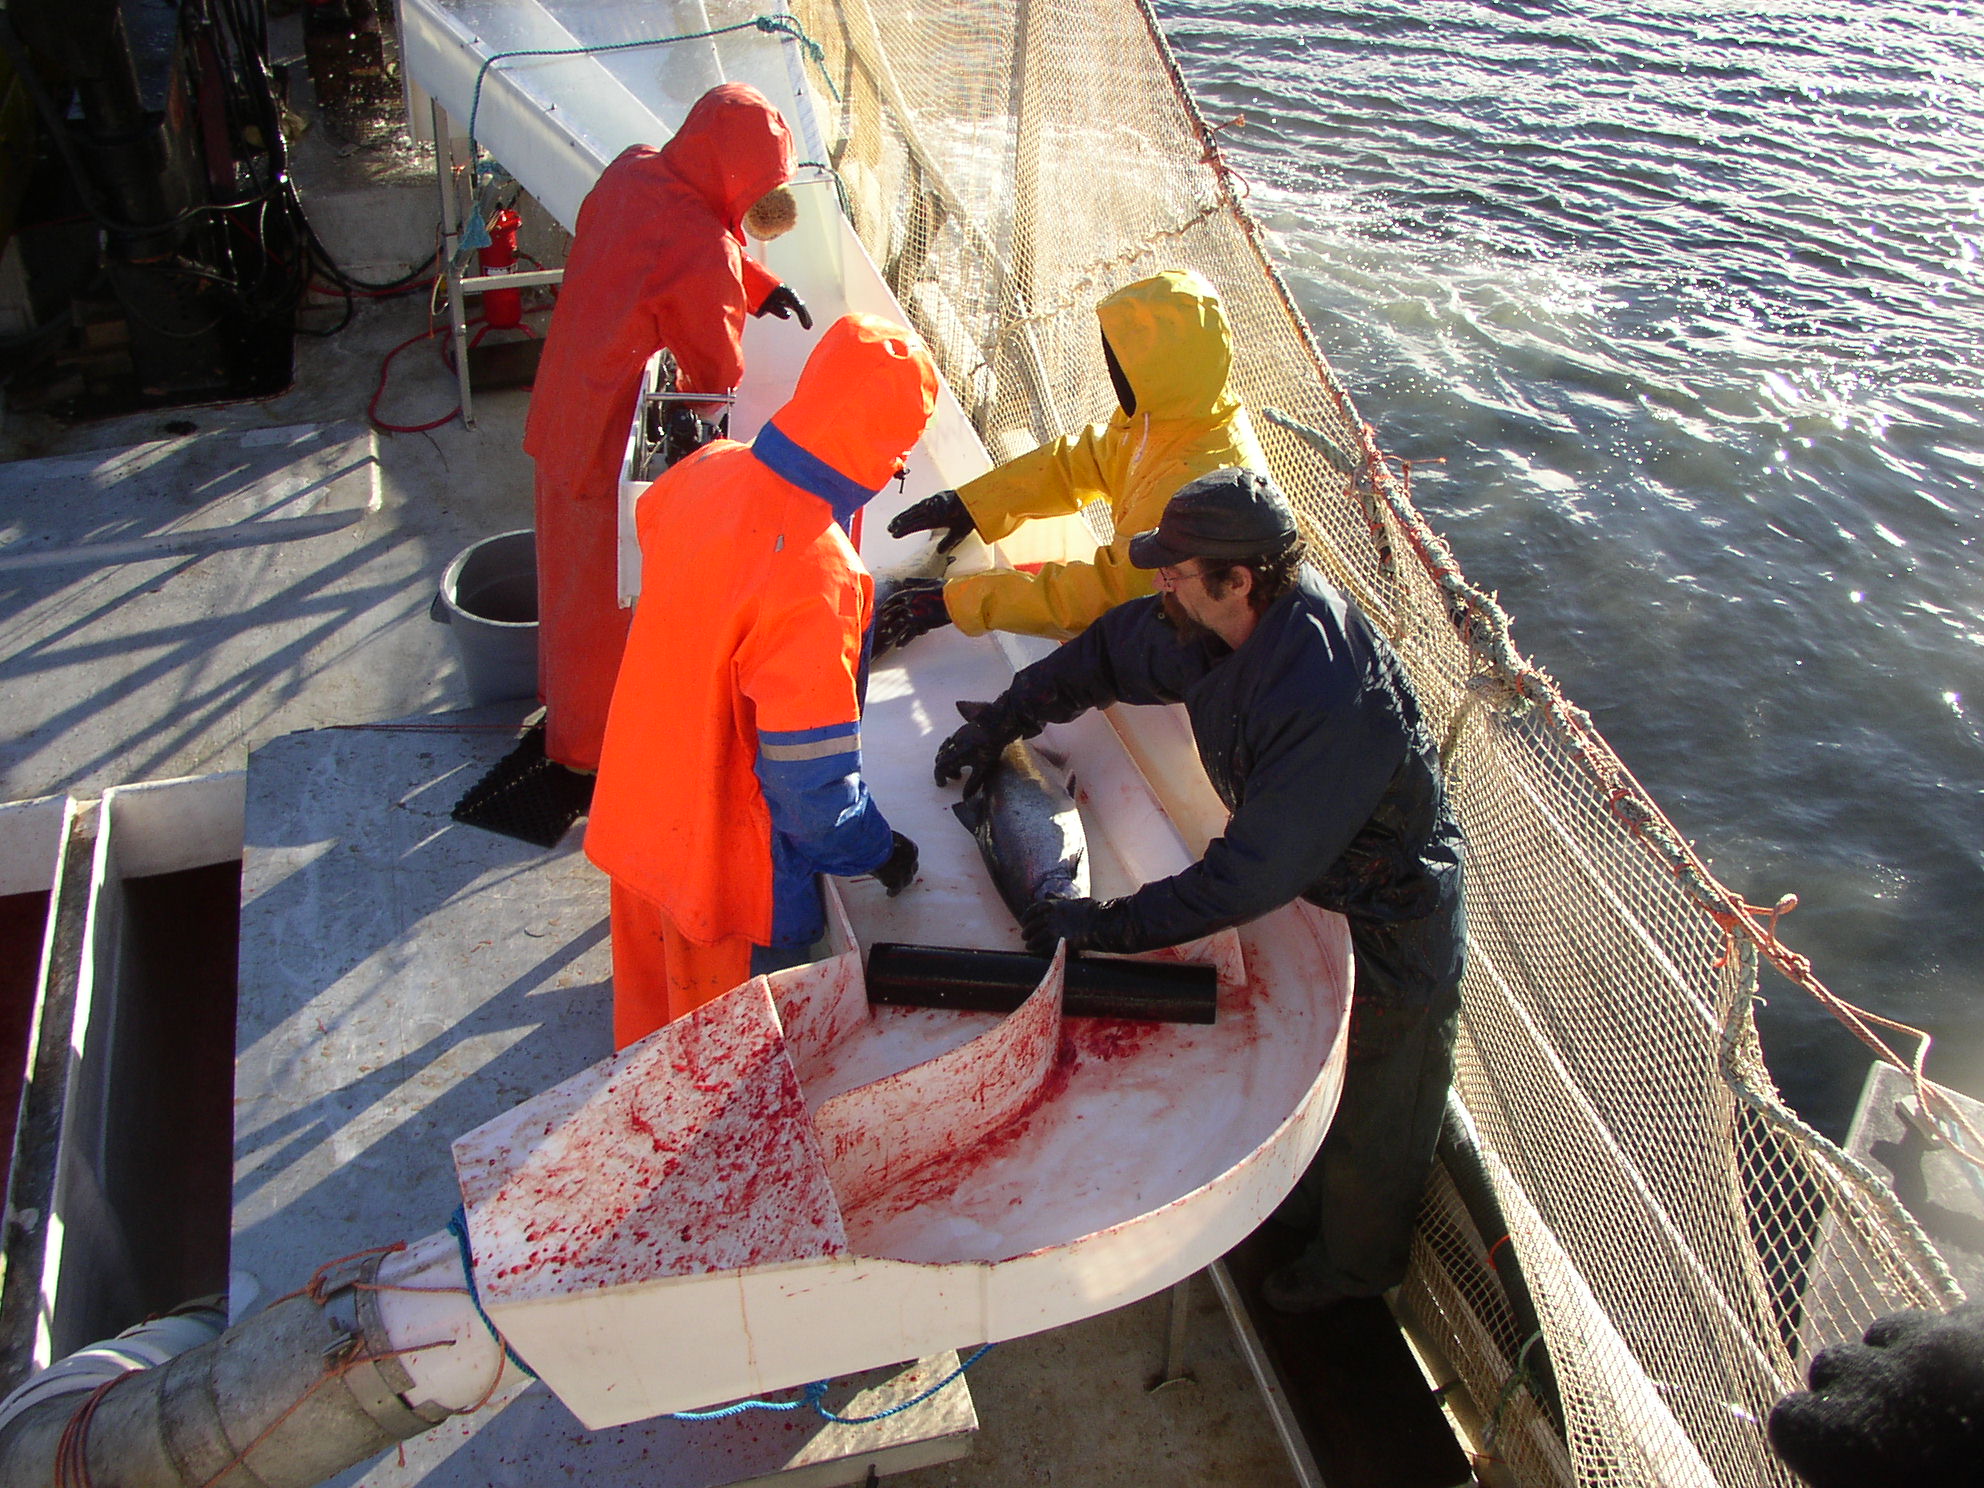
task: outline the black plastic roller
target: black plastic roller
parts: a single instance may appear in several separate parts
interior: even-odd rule
[[[972,1011],[1011,1012],[1039,985],[1049,960],[1021,952],[879,943],[869,949],[867,965],[867,995],[870,1003]],[[1063,1008],[1065,1015],[1212,1025],[1217,1013],[1217,971],[1209,965],[1069,957]]]

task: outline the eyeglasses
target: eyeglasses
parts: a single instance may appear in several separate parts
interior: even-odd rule
[[[1161,565],[1153,570],[1155,576],[1161,580],[1166,588],[1174,587],[1181,583],[1191,579],[1202,579],[1207,576],[1205,569],[1185,571],[1172,566]]]

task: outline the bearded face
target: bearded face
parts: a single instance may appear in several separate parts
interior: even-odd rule
[[[1198,645],[1216,634],[1212,630],[1191,616],[1184,607],[1174,592],[1164,591],[1158,595],[1164,617],[1174,630],[1180,645],[1188,647]]]

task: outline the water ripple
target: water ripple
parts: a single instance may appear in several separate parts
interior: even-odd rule
[[[1810,906],[1786,928],[1848,994],[1951,1034],[1984,1094],[1984,1033],[1967,1014],[1983,963],[1984,741],[1961,700],[1984,695],[1984,21],[1967,6],[1923,0],[1825,0],[1788,11],[1729,0],[1652,0],[1628,13],[1587,0],[1374,0],[1354,5],[1164,0],[1159,14],[1207,113],[1250,121],[1223,134],[1302,306],[1389,445],[1425,465],[1415,488],[1472,573],[1514,607],[1520,641],[1556,673],[1736,887],[1763,899],[1796,887]],[[1835,1126],[1849,1109],[1862,1066],[1852,1053],[1814,1072],[1778,1071],[1801,1105]],[[1818,1035],[1780,1008],[1774,1037],[1802,1052]]]

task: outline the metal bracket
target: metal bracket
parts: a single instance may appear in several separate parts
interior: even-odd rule
[[[437,99],[430,102],[442,234],[440,272],[446,288],[452,353],[458,382],[458,398],[464,428],[475,428],[468,355],[467,296],[493,289],[522,289],[560,284],[564,278],[563,268],[496,274],[462,274],[460,265],[470,256],[462,249],[465,224],[459,194],[454,186],[452,140],[445,112]]]
[[[706,394],[644,387],[641,393],[634,428],[632,456],[628,470],[632,479],[645,480],[658,473],[654,468],[654,459],[662,450],[665,441],[659,427],[661,410],[672,404],[708,404],[735,405],[735,394]]]
[[[383,1348],[387,1335],[378,1307],[376,1280],[384,1256],[375,1253],[327,1274],[321,1288],[324,1321],[334,1335],[324,1352],[326,1359],[341,1362],[373,1345]],[[359,1407],[395,1440],[403,1440],[445,1419],[452,1412],[436,1407],[417,1408],[406,1399],[414,1384],[398,1357],[382,1355],[343,1371],[343,1384]]]

